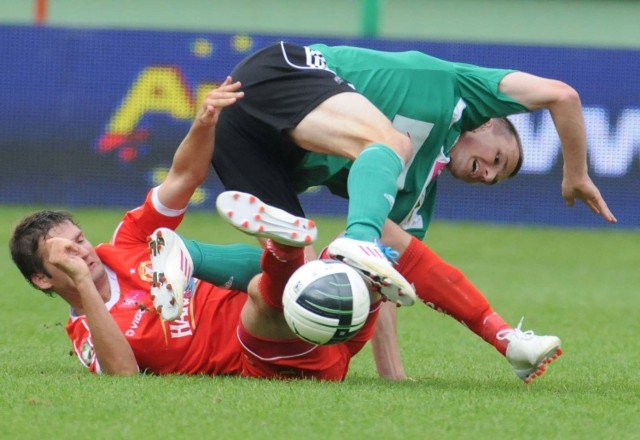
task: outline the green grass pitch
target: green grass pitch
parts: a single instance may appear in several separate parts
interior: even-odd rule
[[[426,241],[447,260],[461,268],[487,296],[496,310],[514,326],[525,315],[524,328],[561,336],[565,353],[544,376],[527,386],[520,382],[500,354],[452,319],[420,305],[399,310],[399,329],[403,359],[411,382],[389,382],[377,378],[369,346],[354,359],[345,383],[287,382],[218,377],[105,377],[88,374],[69,353],[70,345],[63,329],[68,311],[60,298],[48,298],[28,286],[11,262],[7,248],[0,256],[3,293],[0,298],[0,439],[153,439],[176,438],[231,439],[555,439],[640,439],[640,358],[639,353],[640,283],[640,231],[619,230],[608,226],[598,230],[577,230],[437,222]],[[253,242],[210,213],[191,212],[179,230],[188,237],[220,243]],[[108,240],[122,212],[113,210],[81,209],[75,213],[93,244]],[[12,226],[20,216],[36,208],[15,206],[0,207],[1,238],[6,247]],[[342,228],[343,219],[318,218],[320,237],[318,249]]]

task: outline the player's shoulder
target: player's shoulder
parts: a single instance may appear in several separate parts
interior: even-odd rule
[[[457,76],[461,78],[466,78],[485,79],[494,82],[498,82],[506,75],[515,71],[512,69],[506,69],[502,68],[488,67],[465,63],[452,63],[452,66]]]

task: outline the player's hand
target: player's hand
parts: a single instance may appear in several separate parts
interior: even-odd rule
[[[81,250],[76,244],[69,240],[61,237],[54,237],[46,240],[45,245],[48,252],[48,258],[50,263],[67,274],[75,282],[86,276],[90,276],[89,266],[81,256]]]
[[[566,176],[563,178],[562,187],[562,195],[568,206],[574,206],[576,198],[585,203],[593,212],[602,216],[608,223],[617,223],[617,220],[609,209],[600,192],[588,175],[580,179],[572,179]]]
[[[212,127],[217,123],[220,112],[222,108],[229,106],[233,104],[244,96],[244,92],[240,91],[241,85],[239,81],[234,82],[229,75],[222,84],[208,93],[204,101],[203,106],[197,119],[201,124]]]

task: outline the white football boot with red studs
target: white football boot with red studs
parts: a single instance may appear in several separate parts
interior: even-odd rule
[[[153,276],[151,295],[155,308],[164,320],[172,321],[178,319],[183,313],[183,298],[185,290],[193,275],[193,261],[184,243],[175,231],[165,228],[159,228],[152,233],[148,240],[150,251]]]
[[[527,384],[544,374],[547,368],[547,365],[556,360],[563,352],[561,346],[561,341],[557,336],[547,335],[544,336],[536,335],[530,330],[523,332],[521,326],[524,318],[522,318],[515,329],[501,330],[497,335],[498,340],[508,340],[506,352],[506,357],[514,369],[515,374]]]
[[[220,194],[216,201],[216,207],[220,215],[234,227],[243,232],[257,237],[268,238],[278,243],[296,247],[302,247],[313,244],[317,238],[317,229],[313,221],[302,217],[295,216],[283,210],[266,204],[256,197],[250,194],[237,191],[227,191]]]

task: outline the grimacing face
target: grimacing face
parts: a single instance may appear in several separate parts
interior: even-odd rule
[[[518,148],[517,141],[514,136],[496,132],[493,128],[493,124],[491,120],[490,122],[473,131],[463,132],[451,151],[449,169],[453,176],[468,183],[481,183],[491,185],[506,179],[513,173],[517,165],[520,153]]]
[[[46,240],[56,237],[68,240],[77,245],[77,256],[81,258],[87,265],[94,283],[99,284],[106,280],[106,274],[105,269],[101,261],[92,245],[86,238],[82,230],[77,226],[70,222],[64,222],[52,228],[47,235]],[[75,291],[75,285],[69,276],[63,271],[52,264],[48,260],[48,250],[45,239],[40,241],[39,252],[43,260],[44,266],[50,276],[43,276],[40,281],[51,285],[46,287],[50,288],[54,291],[64,296],[65,292]]]

